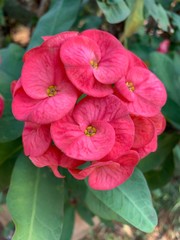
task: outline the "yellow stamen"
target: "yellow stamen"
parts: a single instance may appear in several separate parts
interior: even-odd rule
[[[98,68],[98,63],[96,61],[92,60],[91,59],[90,64],[91,66],[96,69]]]
[[[84,133],[85,135],[90,137],[96,134],[97,131],[95,127],[91,126],[89,126],[85,129]]]
[[[57,94],[57,90],[56,86],[52,85],[48,87],[47,91],[47,95],[50,97],[55,96]]]
[[[135,88],[132,82],[126,82],[126,86],[128,87],[129,91],[134,92]]]

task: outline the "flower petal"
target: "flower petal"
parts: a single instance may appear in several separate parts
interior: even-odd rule
[[[50,127],[49,125],[41,125],[34,123],[30,122],[26,122],[24,128],[22,135],[23,144],[24,148],[25,155],[33,157],[39,156],[46,152],[49,147],[51,142]]]
[[[92,122],[92,126],[96,128],[97,131],[95,135],[91,136],[86,136],[83,130],[82,131],[76,123],[68,122],[67,116],[66,118],[60,120],[51,124],[51,135],[56,146],[64,152],[69,157],[77,159],[87,161],[92,160],[97,160],[103,158],[112,148],[114,144],[115,139],[115,135],[113,127],[109,124],[105,122]]]
[[[155,127],[157,134],[159,135],[165,130],[166,124],[166,120],[162,113],[160,111],[160,113],[153,117],[148,118],[153,122],[153,123]]]
[[[92,173],[90,173],[88,181],[90,187],[96,190],[110,190],[118,186],[123,183],[132,175],[133,171],[139,160],[139,157],[137,153],[133,151],[131,151],[131,152],[127,154],[122,156],[115,161],[102,162],[101,165],[97,163],[97,165]]]
[[[21,78],[22,85],[27,95],[35,99],[41,99],[49,97],[47,91],[50,86],[54,86],[55,85],[58,89],[59,85],[58,83],[59,83],[65,78],[65,74],[63,66],[59,58],[59,53],[58,49],[52,48],[50,48],[40,47],[32,50],[32,54],[29,53],[29,57],[26,60],[23,66]]]
[[[151,142],[151,141],[156,133],[155,130],[155,128],[153,124],[150,120],[151,119],[143,117],[137,116],[132,116],[132,118],[135,128],[135,136],[134,141],[133,148],[140,148],[146,145]]]
[[[2,95],[0,95],[0,116],[1,118],[4,110],[4,97],[3,99]]]
[[[85,36],[97,43],[100,49],[101,53],[101,58],[99,62],[98,67],[97,69],[94,69],[94,75],[97,80],[102,83],[107,84],[111,84],[117,82],[119,78],[125,75],[127,70],[128,64],[127,52],[126,51],[122,44],[112,35],[104,31],[98,30],[92,29],[94,30],[87,30],[83,32],[79,35],[84,36]]]
[[[41,168],[46,166],[50,167],[56,177],[60,178],[64,178],[64,176],[63,176],[58,172],[58,168],[61,157],[61,151],[60,151],[54,146],[50,146],[49,148],[43,155],[36,157],[29,156],[30,159],[34,165]]]
[[[95,42],[88,38],[80,36],[76,36],[76,37],[71,38],[64,42],[61,47],[60,54],[62,61],[64,64],[66,71],[67,74],[72,83],[80,90],[85,93],[92,96],[102,97],[112,93],[112,88],[109,84],[105,86],[95,80],[93,67],[91,65],[91,61],[96,63],[97,65],[101,57],[101,54],[99,48]]]
[[[67,32],[63,32],[50,36],[44,36],[42,37],[45,42],[41,45],[44,47],[46,46],[49,47],[55,47],[60,48],[61,44],[66,40],[70,38],[78,35],[79,33],[75,31],[65,31]]]
[[[36,100],[31,98],[26,94],[22,88],[18,89],[15,94],[13,99],[12,106],[12,110],[15,117],[17,119],[21,121],[30,121],[35,122],[41,124],[47,124],[60,119],[66,115],[74,106],[76,102],[78,95],[77,91],[74,88],[71,83],[66,81],[62,81],[61,84],[61,90],[55,96],[46,98],[41,100]]]
[[[140,157],[140,159],[141,159],[145,157],[152,152],[155,152],[157,149],[157,135],[155,134],[153,138],[150,143],[149,143],[141,148],[133,149],[136,151],[137,151]]]

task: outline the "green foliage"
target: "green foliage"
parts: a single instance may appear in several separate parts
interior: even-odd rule
[[[2,61],[0,65],[0,92],[3,96],[5,100],[5,110],[1,119],[0,120],[0,142],[6,142],[11,141],[21,136],[22,129],[23,125],[24,124],[20,122],[14,119],[14,118],[11,111],[11,104],[12,100],[11,91],[11,81],[16,80],[20,77],[20,73],[22,65],[22,58],[24,53],[24,49],[23,49],[19,46],[15,44],[10,44],[9,47],[0,50],[0,54]],[[9,66],[11,67],[6,67]]]
[[[130,10],[127,5],[124,1],[125,0],[106,0],[108,1],[97,0],[97,4],[104,14],[108,22],[113,24],[116,23],[120,22],[126,19],[130,13]]]
[[[67,205],[65,208],[64,213],[63,226],[62,230],[62,234],[60,240],[64,240],[71,239],[71,237],[74,225],[75,215],[75,208],[70,205]]]
[[[11,183],[7,198],[7,203],[16,227],[15,234],[12,240],[17,240],[21,239],[32,240],[49,239],[56,240],[60,238],[62,230],[63,223],[64,191],[64,183],[62,179],[57,179],[48,168],[41,169],[34,167],[27,157],[21,155],[15,165]]]
[[[151,196],[148,187],[144,178],[141,172],[137,169],[136,169],[130,179],[123,184],[116,188],[112,190],[106,191],[96,191],[90,188],[89,190],[94,196],[96,198],[108,209],[108,213],[112,215],[112,220],[117,215],[122,218],[126,221],[142,231],[147,232],[152,232],[157,223],[157,217],[152,205],[151,200]],[[91,208],[96,209],[96,213],[100,212],[101,217],[107,214],[103,212],[104,206],[101,207],[99,202],[100,209],[99,207],[98,210],[96,205]],[[96,204],[96,202],[88,200],[88,204],[91,205]],[[106,220],[108,218],[105,216]],[[111,217],[109,215],[109,220]]]
[[[144,173],[156,168],[163,163],[168,156],[169,156],[173,149],[175,147],[179,140],[179,136],[176,134],[169,134],[165,133],[160,136],[159,135],[158,144],[158,148],[156,152],[152,153],[140,161],[139,165],[138,166]]]
[[[63,0],[61,1],[57,0],[53,0],[51,4],[51,6],[48,12],[41,17],[37,25],[32,37],[29,45],[28,48],[29,49],[38,45],[42,42],[42,36],[51,35],[53,35],[60,32],[69,30],[72,26],[76,19],[79,10],[80,4],[80,0],[73,1],[75,0],[67,0],[69,1]]]

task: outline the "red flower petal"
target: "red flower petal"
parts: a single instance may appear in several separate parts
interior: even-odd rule
[[[27,122],[26,121],[25,126],[22,135],[23,144],[24,148],[25,155],[33,157],[39,156],[46,152],[49,147],[51,142],[50,127],[49,125],[40,125],[35,123]]]
[[[63,66],[60,62],[59,55],[59,51],[55,49],[51,48],[46,48],[40,47],[42,48],[33,49],[33,53],[28,58],[25,62],[23,66],[21,78],[22,85],[24,89],[28,96],[32,97],[34,99],[41,99],[46,98],[48,97],[47,90],[50,86],[54,86],[55,85],[60,92],[61,88],[60,90],[61,81],[65,78],[65,74]]]
[[[112,148],[114,144],[115,139],[115,135],[113,127],[109,124],[105,122],[92,122],[92,126],[96,128],[97,131],[95,135],[90,137],[85,135],[84,131],[82,131],[76,123],[68,122],[67,117],[56,122],[52,123],[51,130],[51,135],[56,146],[64,152],[69,157],[77,159],[87,161],[92,160],[97,160],[103,158]]]
[[[130,113],[147,117],[150,117],[155,115],[159,113],[163,105],[165,104],[167,96],[165,88],[161,81],[152,73],[147,69],[140,67],[134,67],[132,68],[131,68],[127,75],[127,82],[132,83],[134,87],[134,91],[133,89],[132,91],[134,95],[133,98],[128,101],[129,99],[129,95],[125,103],[127,106]],[[118,92],[123,95],[122,96],[122,100],[126,99],[126,92],[123,92],[125,88],[119,88],[118,86]]]
[[[45,42],[41,45],[44,47],[55,47],[60,48],[61,44],[66,40],[70,38],[78,35],[79,33],[75,31],[68,31],[66,32],[58,33],[58,34],[50,36],[44,36],[42,37]]]
[[[1,118],[4,110],[4,97],[3,99],[2,95],[0,95],[0,116]]]
[[[110,190],[118,186],[124,182],[132,175],[134,168],[137,164],[139,160],[139,156],[136,151],[131,151],[128,153],[120,157],[114,161],[106,161],[100,162],[102,161],[93,162],[92,165],[82,170],[75,169],[71,170],[69,170],[72,175],[77,179],[83,179],[89,176],[88,182],[91,188],[95,189],[96,190]]]
[[[153,123],[155,127],[157,134],[159,135],[165,130],[166,124],[166,120],[162,113],[157,114],[156,116],[148,118],[153,122]]]
[[[132,116],[132,119],[134,123],[135,127],[135,136],[134,141],[133,148],[139,148],[143,147],[149,143],[150,143],[156,133],[154,125],[150,120],[149,118],[146,118],[138,116]]]
[[[58,172],[58,168],[61,157],[61,151],[60,151],[54,146],[50,146],[49,148],[43,155],[36,157],[29,156],[30,160],[32,161],[34,165],[41,168],[47,166],[51,168],[55,176],[59,178],[64,178],[64,176],[63,176]]]

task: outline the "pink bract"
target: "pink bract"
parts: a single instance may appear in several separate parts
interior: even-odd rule
[[[43,46],[50,47],[55,47],[60,48],[61,44],[66,40],[70,38],[78,35],[79,33],[75,31],[69,31],[60,33],[50,36],[44,36],[42,37],[45,42],[41,45]]]
[[[158,48],[157,51],[164,54],[168,52],[169,50],[170,44],[170,40],[168,39],[163,40],[161,43],[160,43]]]
[[[87,30],[76,36],[69,39],[62,44],[60,52],[61,59],[64,64],[66,72],[68,76],[71,81],[78,89],[87,94],[91,96],[98,97],[103,97],[108,95],[112,93],[112,88],[110,84],[117,82],[119,78],[123,76],[126,72],[128,65],[128,60],[126,56],[126,52],[120,42],[110,34],[99,30]]]
[[[88,181],[90,187],[96,190],[110,190],[118,186],[124,182],[132,175],[133,171],[139,160],[139,157],[136,151],[130,151],[125,155],[123,155],[115,160],[107,161],[102,161],[100,160],[96,162],[94,162],[88,167],[82,170],[76,169],[72,169],[68,171],[75,177],[75,178],[80,180],[85,178],[89,176]]]
[[[75,159],[72,159],[63,154],[59,149],[54,146],[50,146],[45,153],[44,153],[40,156],[35,157],[31,156],[29,156],[30,159],[34,165],[41,168],[46,166],[50,167],[56,177],[61,178],[65,177],[61,175],[58,170],[58,167],[68,168],[70,169],[75,168],[79,166],[84,163],[83,161],[79,161]]]
[[[151,72],[148,69],[140,67],[134,67],[129,70],[129,71],[126,77],[125,77],[121,79],[115,84],[115,88],[118,93],[117,94],[124,102],[128,108],[128,109],[131,114],[144,116],[145,117],[149,117],[154,116],[159,113],[162,107],[165,103],[167,98],[167,96],[165,88],[161,81]]]
[[[33,157],[39,156],[46,152],[49,147],[51,143],[50,126],[51,125],[41,125],[34,123],[30,122],[26,122],[24,128],[22,135],[22,139],[24,148],[24,151],[25,155]]]
[[[1,118],[4,110],[4,97],[3,99],[2,95],[0,95],[0,116]]]
[[[133,149],[137,151],[138,152],[141,159],[148,155],[149,153],[154,152],[157,150],[157,136],[163,132],[165,128],[166,124],[166,122],[164,116],[160,113],[156,115],[157,116],[147,118],[141,117],[132,117],[133,121],[135,125],[135,141],[133,147]]]
[[[57,120],[61,118],[67,114],[74,106],[78,97],[78,92],[75,88],[69,81],[66,76],[63,66],[59,58],[58,49],[54,48],[48,48],[43,47],[41,48],[36,48],[36,50],[33,49],[31,53],[29,53],[25,60],[20,81],[22,85],[22,87],[19,86],[15,91],[13,101],[12,108],[14,116],[19,120],[26,121],[30,121],[35,122],[41,124],[47,124]]]
[[[73,158],[87,161],[89,160],[91,161],[98,160],[104,157],[111,158],[111,159],[116,158],[120,155],[127,151],[132,147],[134,138],[134,126],[132,121],[129,116],[128,112],[126,108],[116,96],[111,95],[103,98],[96,98],[88,97],[79,102],[75,107],[72,113],[60,120],[52,123],[51,128],[51,135],[56,146],[60,149],[67,155]]]

